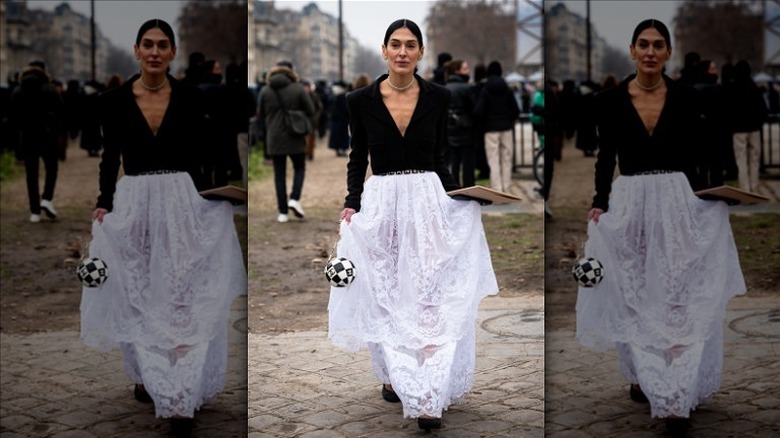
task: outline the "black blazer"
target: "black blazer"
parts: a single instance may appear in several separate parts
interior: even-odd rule
[[[347,178],[348,192],[344,206],[359,211],[364,182],[370,154],[371,169],[374,174],[410,169],[436,171],[446,191],[461,188],[451,174],[445,160],[447,144],[447,116],[451,93],[446,88],[429,82],[416,75],[420,90],[419,99],[404,137],[402,136],[383,101],[379,88],[379,83],[388,77],[386,73],[369,86],[350,93],[347,98],[350,117],[351,149]]]
[[[628,82],[634,78],[633,74],[618,85],[595,96],[595,114],[599,145],[599,150],[595,167],[596,172],[595,181],[596,194],[591,205],[606,211],[615,167],[618,163],[621,176],[645,171],[660,170],[680,171],[685,173],[693,189],[703,188],[698,172],[698,167],[703,157],[701,131],[703,122],[698,92],[693,88],[674,81],[664,75],[667,88],[666,99],[657,124],[652,134],[648,133],[628,94]]]
[[[132,90],[132,83],[140,76],[136,75],[120,87],[105,92],[99,96],[100,115],[104,146],[100,168],[100,193],[96,206],[112,211],[119,167],[122,163],[126,175],[136,175],[141,172],[157,170],[176,170],[189,172],[198,190],[207,189],[201,168],[206,159],[207,137],[204,128],[207,124],[202,91],[168,76],[172,90],[169,104],[156,137],[152,132],[135,100]]]

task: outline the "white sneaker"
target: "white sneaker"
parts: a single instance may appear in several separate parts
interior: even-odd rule
[[[39,223],[41,220],[40,215],[36,214],[31,214],[29,219],[31,223]]]
[[[291,209],[295,216],[299,218],[303,218],[305,214],[299,201],[291,199],[288,203],[289,210],[290,209]]]
[[[285,223],[289,221],[289,218],[287,214],[279,214],[277,218],[277,221],[281,223]]]
[[[45,200],[41,200],[40,206],[44,213],[51,219],[56,219],[57,215],[56,211],[54,208],[52,201],[43,199]]]

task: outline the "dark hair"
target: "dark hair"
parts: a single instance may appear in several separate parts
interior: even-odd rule
[[[636,27],[632,36],[631,45],[635,45],[638,38],[641,32],[647,29],[652,28],[656,29],[661,35],[664,39],[668,48],[671,50],[672,46],[670,33],[668,29],[665,24],[660,21],[656,19],[648,19],[639,23]]]
[[[495,61],[490,62],[487,68],[487,75],[490,76],[497,76],[501,77],[503,73],[501,62],[493,60]]]
[[[151,29],[156,28],[160,29],[170,41],[172,47],[176,47],[175,37],[173,30],[169,24],[163,20],[159,19],[150,19],[143,24],[139,29],[137,35],[135,44],[140,45],[142,37],[145,33]]]
[[[399,19],[390,24],[387,30],[385,35],[383,44],[386,46],[389,40],[391,35],[397,30],[401,28],[406,28],[410,30],[414,35],[417,39],[420,47],[424,47],[422,33],[418,25],[412,21],[407,19]]]
[[[487,69],[485,65],[483,64],[477,64],[474,68],[474,82],[478,82],[487,77]]]

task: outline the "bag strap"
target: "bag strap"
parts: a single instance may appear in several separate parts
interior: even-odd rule
[[[288,111],[285,105],[278,89],[272,87],[275,94],[280,107],[285,114],[286,116],[288,113]]]

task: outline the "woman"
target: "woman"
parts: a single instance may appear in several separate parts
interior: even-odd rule
[[[233,221],[233,211],[229,202],[205,200],[199,196],[195,183],[202,178],[201,169],[205,146],[199,141],[205,136],[196,128],[205,124],[201,91],[176,81],[168,72],[168,68],[176,53],[174,34],[170,26],[162,20],[153,19],[143,24],[138,32],[134,52],[141,65],[141,73],[100,97],[105,150],[100,165],[100,194],[94,211],[90,255],[104,260],[109,268],[109,277],[100,290],[84,288],[81,306],[81,337],[87,345],[103,350],[122,347],[125,372],[135,384],[134,396],[140,402],[154,403],[157,417],[170,418],[173,432],[186,436],[192,426],[195,411],[219,393],[224,385],[227,356],[227,322],[233,298],[245,293],[246,275]],[[116,182],[121,160],[125,176]]]
[[[349,94],[348,99],[352,139],[348,167],[348,193],[342,213],[338,253],[354,262],[358,271],[355,281],[345,289],[332,288],[329,305],[329,337],[334,344],[354,351],[367,346],[372,358],[374,373],[382,383],[382,397],[389,402],[403,402],[404,417],[416,417],[420,428],[428,430],[441,427],[442,412],[465,395],[472,385],[475,356],[475,321],[480,298],[498,292],[481,221],[480,207],[476,202],[452,200],[444,191],[458,188],[445,160],[449,93],[445,88],[426,81],[416,74],[416,66],[423,56],[423,38],[419,27],[410,20],[401,19],[392,23],[386,32],[382,51],[390,71],[368,86]],[[365,182],[369,155],[373,175]]]
[[[719,388],[721,374],[723,339],[722,327],[726,303],[734,295],[744,293],[745,287],[729,222],[727,205],[719,201],[704,201],[695,196],[692,189],[699,185],[695,169],[702,154],[697,143],[699,118],[695,90],[670,80],[664,73],[664,66],[671,54],[670,34],[662,22],[650,19],[636,26],[630,45],[630,53],[638,71],[617,86],[598,95],[595,103],[599,142],[599,152],[596,165],[596,195],[588,215],[588,239],[584,252],[605,264],[605,278],[595,290],[580,288],[577,305],[577,337],[580,343],[599,352],[615,346],[619,355],[621,372],[630,382],[630,396],[634,401],[650,403],[652,417],[666,418],[667,425],[674,434],[684,432],[690,412]],[[621,176],[612,182],[617,157]]]

